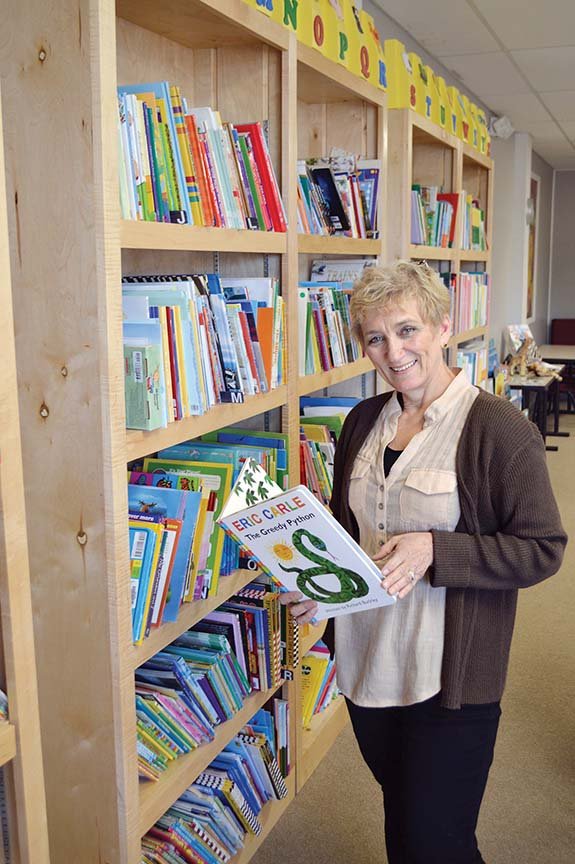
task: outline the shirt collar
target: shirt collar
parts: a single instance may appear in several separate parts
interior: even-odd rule
[[[456,406],[460,399],[467,390],[473,386],[469,381],[463,369],[455,368],[450,369],[455,376],[441,396],[432,402],[424,414],[424,422],[428,424],[437,422],[441,419]]]

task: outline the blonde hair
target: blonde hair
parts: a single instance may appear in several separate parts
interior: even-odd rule
[[[384,311],[395,306],[401,307],[405,300],[412,299],[416,301],[422,320],[431,325],[439,326],[450,310],[450,296],[448,290],[435,271],[425,263],[419,264],[404,260],[400,260],[392,265],[387,266],[365,267],[361,277],[354,284],[350,305],[353,333],[362,341],[362,325],[368,315],[375,310]]]

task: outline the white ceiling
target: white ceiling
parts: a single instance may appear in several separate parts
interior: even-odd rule
[[[532,134],[534,151],[557,169],[575,169],[575,0],[373,0],[377,5],[392,18],[457,77],[496,114],[507,114],[516,130]]]

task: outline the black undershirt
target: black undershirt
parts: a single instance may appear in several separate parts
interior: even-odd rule
[[[392,467],[399,457],[403,451],[401,450],[392,449],[390,446],[387,446],[384,452],[384,476],[387,478]]]

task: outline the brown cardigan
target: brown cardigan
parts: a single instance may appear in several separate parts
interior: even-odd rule
[[[456,709],[466,703],[485,703],[500,700],[504,688],[517,603],[517,589],[535,584],[559,570],[567,540],[549,480],[543,443],[537,428],[508,402],[481,391],[469,412],[458,446],[456,464],[461,515],[455,532],[433,531],[434,562],[428,573],[433,586],[446,587],[445,637],[442,667],[442,705]],[[358,541],[358,527],[348,502],[350,473],[356,456],[390,394],[385,394],[360,402],[348,415],[337,446],[331,509],[342,526]]]

